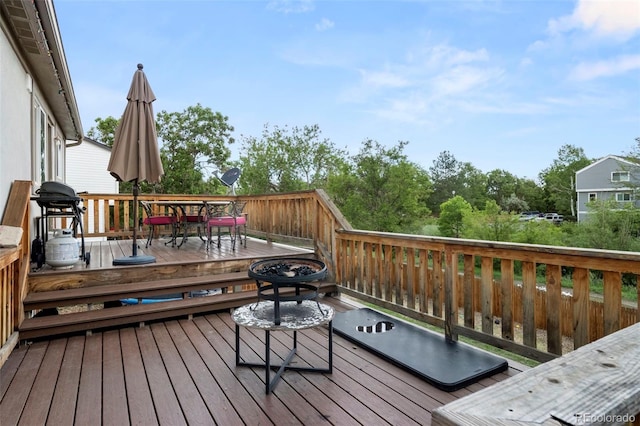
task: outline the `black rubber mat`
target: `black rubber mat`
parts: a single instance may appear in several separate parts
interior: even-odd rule
[[[336,313],[333,323],[334,330],[341,335],[382,357],[418,375],[435,386],[446,391],[453,391],[508,368],[508,363],[504,359],[460,342],[447,342],[444,336],[366,308]]]

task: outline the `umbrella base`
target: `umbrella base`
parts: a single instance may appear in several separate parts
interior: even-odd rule
[[[156,262],[156,258],[154,256],[144,255],[139,256],[135,255],[137,256],[132,256],[114,259],[112,264],[115,266],[120,265],[136,265],[154,263]]]

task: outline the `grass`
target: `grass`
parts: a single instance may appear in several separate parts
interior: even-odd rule
[[[623,284],[621,291],[623,301],[634,302],[638,302],[638,293],[636,286]],[[591,293],[603,296],[604,292],[604,284],[602,279],[593,276],[592,274],[589,285]],[[569,289],[573,289],[573,282],[571,278],[563,275],[561,282],[562,288]],[[538,272],[536,276],[537,285],[544,287],[546,284],[545,275]],[[514,281],[521,282],[522,280],[522,276],[517,269],[514,273]],[[501,276],[500,270],[494,270],[493,276],[495,280],[500,280]],[[475,272],[476,276],[481,276],[481,268],[476,265]],[[458,268],[463,268],[462,262]]]

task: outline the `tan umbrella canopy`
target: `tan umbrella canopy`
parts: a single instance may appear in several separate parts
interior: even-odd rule
[[[107,168],[118,181],[127,182],[131,181],[155,183],[159,182],[164,172],[159,153],[155,121],[152,103],[156,98],[143,71],[143,65],[138,63],[138,70],[135,72],[127,98],[128,101],[120,122],[116,130],[110,160]]]
[[[113,264],[118,265],[138,264],[155,262],[155,258],[151,256],[137,256],[137,237],[136,232],[138,220],[138,206],[139,182],[146,181],[150,183],[158,183],[164,173],[158,148],[157,135],[152,103],[156,98],[143,71],[143,65],[138,63],[127,98],[128,102],[116,131],[110,159],[107,169],[118,181],[133,182],[133,216],[135,220],[133,230],[133,256],[126,258],[114,259]]]

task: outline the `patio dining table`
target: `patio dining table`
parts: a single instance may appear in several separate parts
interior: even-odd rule
[[[176,217],[182,229],[182,239],[174,246],[180,247],[187,241],[189,236],[188,229],[189,225],[194,224],[205,226],[211,216],[223,215],[227,208],[235,202],[230,199],[228,200],[218,200],[214,201],[202,200],[172,200],[150,201],[149,204],[168,207]],[[198,230],[198,235],[202,241],[206,242],[206,238]]]

